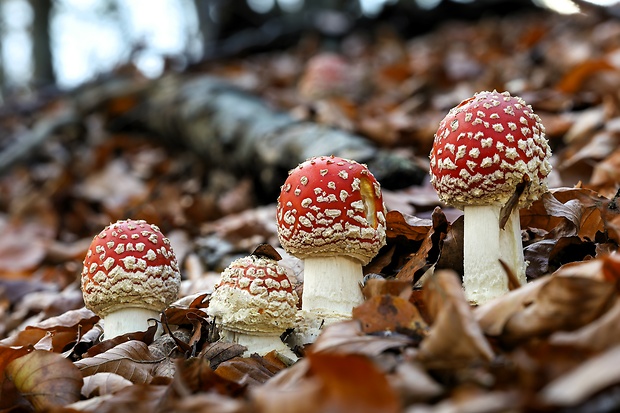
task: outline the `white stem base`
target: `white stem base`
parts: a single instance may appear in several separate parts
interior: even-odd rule
[[[109,314],[103,318],[104,328],[104,339],[110,339],[124,334],[147,330],[151,326],[156,322],[148,319],[160,320],[160,313],[156,311],[132,307],[128,307],[116,311]],[[159,325],[155,338],[162,334],[163,329]]]
[[[328,315],[322,312],[311,312],[303,310],[297,311],[295,329],[289,336],[286,341],[291,347],[302,346],[315,342],[317,338],[324,328],[332,324],[350,319],[351,315],[329,313]]]
[[[464,211],[464,274],[463,283],[466,297],[472,304],[482,304],[508,292],[508,278],[499,261],[500,259],[506,263],[515,275],[521,284],[525,284],[525,268],[523,257],[518,209],[514,209],[503,231],[499,229],[500,206],[465,206]]]
[[[302,302],[302,311],[323,313],[327,316],[332,313],[351,317],[352,309],[362,303],[364,299],[361,290],[361,284],[363,280],[362,266],[358,261],[345,257],[320,257],[304,259],[304,280]]]
[[[290,364],[298,360],[298,358],[287,345],[282,342],[279,336],[275,335],[255,335],[246,333],[242,333],[223,329],[220,334],[221,338],[223,341],[236,343],[245,346],[247,349],[242,356],[247,357],[255,353],[261,356],[275,350],[278,355],[285,363]]]

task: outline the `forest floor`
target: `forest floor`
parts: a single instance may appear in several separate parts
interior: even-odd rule
[[[620,210],[620,21],[595,12],[568,17],[539,13],[444,24],[424,36],[404,41],[385,28],[372,39],[352,34],[335,50],[348,73],[326,88],[306,74],[311,57],[324,53],[318,40],[310,35],[293,49],[207,63],[154,80],[143,78],[130,64],[74,92],[24,98],[0,109],[0,411],[22,412],[129,411],[224,412],[312,412],[319,411],[400,412],[613,411],[620,407]],[[236,148],[228,148],[230,169],[213,162],[183,137],[204,126],[195,115],[181,125],[164,113],[143,115],[145,89],[175,95],[173,84],[212,76],[262,100],[261,104],[275,113],[341,130],[406,159],[426,171],[434,134],[449,109],[478,91],[497,89],[521,96],[542,119],[553,154],[548,194],[520,213],[528,284],[478,308],[467,303],[461,289],[463,224],[461,212],[441,204],[427,177],[420,182],[393,182],[383,188],[387,214],[387,244],[366,268],[365,303],[356,309],[353,321],[327,327],[314,345],[298,350],[301,360],[290,366],[272,354],[243,358],[241,347],[212,340],[213,322],[206,316],[209,294],[226,266],[264,242],[279,248],[275,218],[277,186],[266,189],[234,162]],[[131,218],[158,224],[176,253],[183,278],[179,300],[165,311],[166,334],[155,341],[151,330],[101,342],[97,316],[85,308],[80,287],[81,263],[94,236],[113,221]],[[295,278],[303,264],[278,249]],[[436,270],[433,278],[421,278],[431,267]],[[119,78],[124,82],[121,91],[113,88]]]

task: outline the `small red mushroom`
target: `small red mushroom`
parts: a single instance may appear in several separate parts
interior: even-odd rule
[[[546,178],[552,169],[549,160],[551,153],[540,118],[533,111],[520,97],[512,96],[507,92],[484,92],[476,94],[453,108],[441,122],[435,137],[430,157],[431,182],[443,202],[464,210],[464,287],[467,298],[473,303],[481,304],[508,291],[508,281],[499,262],[500,258],[506,263],[522,284],[526,282],[519,218],[519,207],[527,207],[547,190]],[[500,228],[500,210],[515,196],[519,196],[504,228]]]
[[[290,172],[281,190],[277,206],[278,237],[282,246],[288,253],[304,260],[304,284],[302,300],[302,309],[307,319],[315,318],[319,320],[318,325],[344,319],[350,318],[352,309],[363,302],[360,285],[363,280],[362,266],[371,260],[385,243],[385,212],[380,185],[366,166],[351,160],[332,156],[321,156],[307,160]],[[318,334],[317,328],[311,328],[304,340],[313,340]]]
[[[220,334],[221,340],[237,343],[247,347],[246,356],[256,353],[262,356],[274,350],[286,360],[294,361],[298,358],[279,338],[289,328],[294,326],[298,298],[286,274],[284,267],[280,266],[275,259],[253,254],[233,261],[223,272],[220,281],[216,286],[211,296],[207,312],[221,328]]]
[[[306,68],[298,86],[298,91],[303,100],[312,101],[338,95],[345,95],[351,92],[354,84],[351,65],[346,61],[344,57],[334,53],[325,52],[316,55],[309,59],[306,65]]]
[[[123,220],[109,225],[93,239],[83,263],[81,283],[85,305],[103,319],[105,339],[109,339],[127,333],[146,330],[149,326],[149,319],[158,319],[161,311],[177,298],[180,285],[180,274],[175,255],[168,239],[164,237],[159,228],[142,220]]]

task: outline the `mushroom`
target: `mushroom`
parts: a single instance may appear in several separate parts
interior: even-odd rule
[[[362,266],[367,264],[385,244],[385,212],[380,185],[365,165],[347,159],[331,156],[322,156],[309,159],[290,172],[281,190],[277,205],[278,238],[285,252],[304,260],[304,280],[300,323],[295,330],[300,334],[296,344],[304,344],[314,341],[322,325],[350,318],[352,309],[364,301],[360,286],[363,280]]]
[[[210,299],[207,314],[212,317],[220,327],[220,337],[223,341],[241,344],[248,349],[243,355],[248,356],[255,353],[262,356],[274,350],[286,361],[295,361],[298,357],[281,341],[280,336],[288,329],[293,327],[298,299],[286,274],[285,268],[279,265],[276,259],[266,255],[258,255],[256,251],[252,255],[235,260],[222,272],[220,281],[215,287]],[[271,248],[272,253],[279,260],[279,255]]]
[[[180,275],[176,258],[168,239],[164,237],[159,228],[142,220],[120,220],[103,229],[93,240],[86,255],[81,276],[81,283],[85,305],[103,319],[105,339],[110,339],[124,334],[148,329],[150,319],[159,319],[161,311],[177,298],[180,285]]]
[[[464,276],[463,281],[466,297],[474,304],[482,304],[508,291],[508,280],[499,259],[505,263],[521,284],[526,282],[519,215],[519,207],[527,207],[547,190],[546,176],[552,171],[549,161],[551,150],[545,138],[545,130],[540,119],[520,97],[512,96],[507,92],[483,91],[464,101],[450,111],[441,122],[435,137],[430,156],[430,169],[431,181],[442,202],[464,210]],[[507,218],[505,225],[500,225],[500,217]]]
[[[309,59],[302,77],[298,85],[298,91],[303,100],[308,101],[312,101],[329,97],[347,94],[353,87],[355,83],[352,78],[352,67],[343,57],[335,53],[325,52],[316,55]]]

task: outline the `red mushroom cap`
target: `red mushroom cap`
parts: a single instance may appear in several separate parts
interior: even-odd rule
[[[164,237],[159,228],[142,220],[123,220],[110,225],[94,237],[86,256],[81,276],[81,283],[86,306],[102,317],[123,307],[138,307],[158,311],[162,310],[177,298],[180,282],[180,274],[175,255],[172,250],[168,239]]]
[[[517,185],[527,176],[531,184],[520,197],[519,206],[527,206],[547,190],[546,177],[552,168],[549,162],[551,151],[545,136],[545,130],[539,118],[521,97],[512,97],[508,92],[484,91],[476,94],[453,108],[441,122],[435,137],[430,157],[431,172],[431,182],[438,193],[441,200],[448,204],[461,208],[465,205],[504,205],[514,193]]]
[[[312,100],[325,98],[329,96],[346,94],[353,86],[351,67],[347,61],[342,57],[334,53],[322,53],[312,57],[307,63],[306,68],[298,86],[299,93],[305,99]]]
[[[300,258],[323,256],[347,256],[357,259],[364,265],[368,263],[385,243],[385,211],[380,185],[365,165],[343,158],[322,156],[309,159],[290,172],[288,177],[281,189],[277,207],[278,236],[283,248],[288,252]]]
[[[255,255],[251,255],[233,261],[222,273],[220,281],[216,286],[210,300],[207,311],[209,315],[216,318],[224,328],[233,331],[256,333],[282,333],[288,328],[293,328],[298,298],[287,276],[284,268],[271,258]]]

